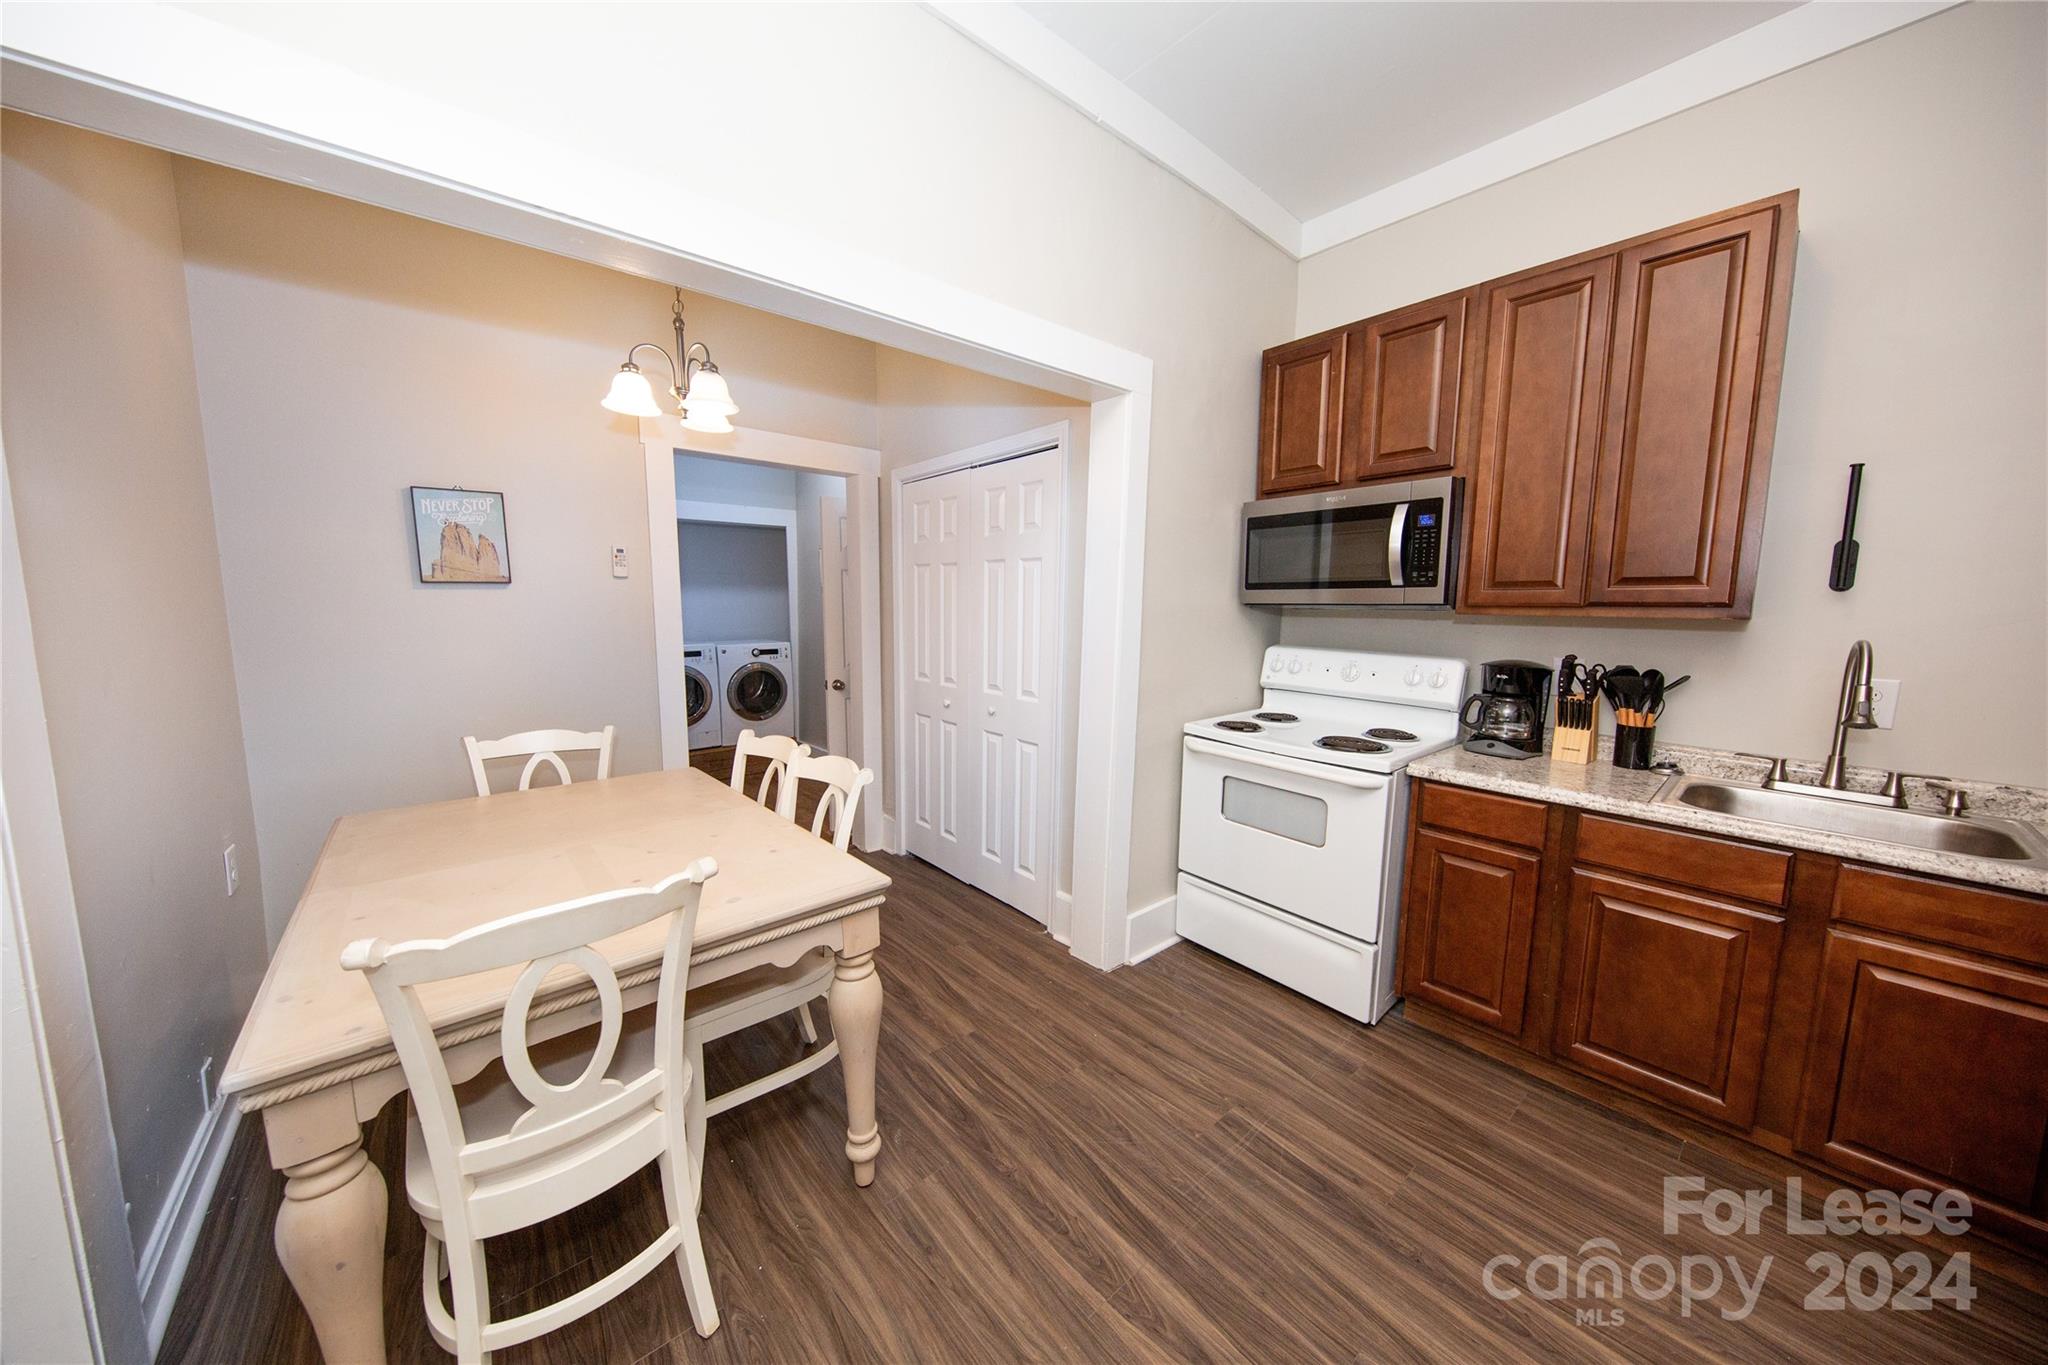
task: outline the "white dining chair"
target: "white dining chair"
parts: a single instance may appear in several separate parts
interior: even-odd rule
[[[828,838],[841,852],[848,851],[855,816],[863,790],[876,779],[872,770],[861,767],[848,758],[834,755],[812,755],[806,750],[787,762],[778,812],[793,821],[796,817],[800,782],[807,780],[821,782],[825,787],[813,817],[811,833]],[[829,818],[832,832],[828,837],[824,832]]]
[[[517,791],[528,791],[532,777],[544,762],[554,767],[559,783],[567,786],[572,780],[561,754],[595,751],[597,758],[596,778],[603,779],[609,776],[615,728],[609,724],[600,731],[587,732],[553,729],[528,731],[494,740],[481,740],[469,735],[463,739],[477,793],[481,797],[493,795],[484,764],[487,760],[522,757],[528,759],[518,778]]]
[[[411,1098],[405,1168],[406,1195],[427,1230],[421,1287],[430,1332],[465,1365],[564,1325],[612,1300],[673,1255],[697,1333],[709,1337],[719,1323],[697,1222],[704,1116],[701,1048],[687,1031],[685,989],[703,886],[718,869],[703,857],[657,885],[602,894],[515,914],[442,940],[353,942],[342,954],[342,966],[365,974],[389,1024]],[[492,1321],[484,1240],[560,1215],[624,1181],[651,1162],[658,1163],[668,1219],[662,1234],[623,1265],[581,1290],[515,1317]],[[502,1015],[501,1061],[456,1088],[420,995],[423,986],[523,964]],[[625,1018],[618,976],[591,944],[666,917],[667,933],[653,1009]],[[581,1029],[529,1049],[529,1011],[545,978],[564,965],[590,977],[598,1035]],[[444,1305],[438,1283],[449,1278],[452,1305]]]
[[[740,732],[734,748],[729,784],[733,790],[745,793],[750,758],[763,756],[767,761],[767,768],[753,795],[758,804],[780,810],[782,792],[791,789],[784,779],[786,768],[792,758],[810,753],[809,746],[786,736],[758,735],[750,728]],[[771,803],[771,792],[777,798]]]

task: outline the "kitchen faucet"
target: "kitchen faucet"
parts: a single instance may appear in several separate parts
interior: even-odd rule
[[[1872,680],[1874,665],[1873,646],[1866,640],[1858,640],[1851,648],[1845,666],[1830,750],[1818,785],[1838,791],[1845,787],[1845,748],[1848,729],[1875,729]]]

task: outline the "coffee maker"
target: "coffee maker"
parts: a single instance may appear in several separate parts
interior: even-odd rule
[[[1549,667],[1529,661],[1504,660],[1484,663],[1480,668],[1479,691],[1466,699],[1459,718],[1462,727],[1470,732],[1462,747],[1471,752],[1521,760],[1543,753],[1545,720],[1553,673]]]

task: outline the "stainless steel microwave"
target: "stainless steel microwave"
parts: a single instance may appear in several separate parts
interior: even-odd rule
[[[1449,608],[1455,600],[1456,536],[1463,480],[1438,478],[1265,499],[1243,504],[1241,547],[1241,600],[1246,603],[1287,606],[1376,605]]]

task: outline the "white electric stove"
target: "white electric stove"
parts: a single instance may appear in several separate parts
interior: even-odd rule
[[[1394,1002],[1394,955],[1407,808],[1407,763],[1456,742],[1467,666],[1459,660],[1275,646],[1266,652],[1261,672],[1263,702],[1252,710],[1185,725],[1176,928],[1181,935],[1363,1022],[1376,1022]]]

